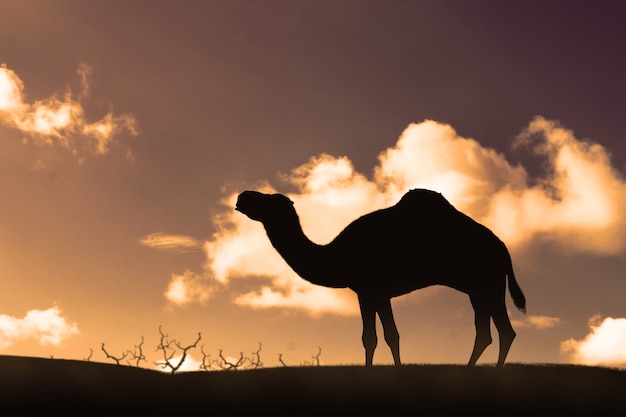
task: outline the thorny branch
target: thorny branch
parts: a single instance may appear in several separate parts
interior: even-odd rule
[[[219,367],[224,370],[237,370],[245,363],[246,359],[243,354],[243,352],[240,352],[240,357],[236,362],[232,362],[228,360],[224,357],[221,348],[219,351],[219,356],[221,360],[216,362]]]
[[[128,352],[132,357],[132,361],[134,361],[136,367],[140,367],[140,362],[143,361],[147,361],[142,348],[144,342],[144,338],[145,337],[141,336],[141,342],[137,345],[134,346],[134,350],[132,351],[129,350]],[[132,365],[132,363],[130,359],[128,361],[128,365]]]
[[[260,342],[259,343],[259,347],[257,351],[253,352],[252,353],[252,357],[248,359],[250,363],[251,369],[255,369],[263,367],[263,363],[260,358],[260,353],[262,346]]]
[[[172,374],[178,370],[184,362],[187,357],[188,350],[196,347],[201,338],[201,333],[199,332],[197,338],[194,343],[184,347],[178,342],[175,339],[169,340],[167,335],[163,333],[160,325],[159,327],[159,332],[161,336],[159,345],[158,345],[156,350],[162,350],[164,359],[160,362],[155,362],[155,364],[160,366],[164,369],[170,368]],[[177,351],[176,348],[182,350],[182,355],[177,364],[173,364],[171,361]],[[172,347],[173,344],[175,348]]]
[[[201,352],[203,356],[202,361],[202,362],[199,367],[201,370],[208,371],[212,368],[212,364],[218,362],[214,360],[212,362],[210,359],[210,354],[207,354],[204,350],[204,345],[201,345]]]
[[[314,364],[313,362],[312,365],[317,366],[321,365],[320,364],[320,362],[319,358],[321,355],[321,347],[318,346],[318,354],[313,356],[312,356]]]
[[[320,361],[319,359],[321,355],[321,347],[318,347],[318,351],[317,355],[313,355],[312,357],[313,361],[309,362],[310,361],[305,361],[299,365],[302,366],[318,366],[320,365]],[[288,367],[288,366],[284,361],[282,357],[282,353],[279,353],[278,358],[279,362],[281,363],[283,367]]]
[[[105,354],[108,359],[111,359],[115,361],[117,365],[120,365],[120,361],[124,359],[127,356],[128,352],[126,352],[120,357],[119,358],[109,354],[105,348],[105,344],[104,341],[101,345],[101,349]]]
[[[282,357],[282,353],[279,353],[278,358],[279,362],[284,366],[282,367],[287,367],[288,365],[283,361]]]
[[[179,370],[187,358],[189,350],[196,347],[202,337],[200,331],[195,342],[187,346],[182,346],[179,342],[174,339],[170,340],[168,335],[163,332],[161,324],[159,327],[160,341],[155,351],[161,351],[163,355],[163,359],[153,363],[159,366],[163,369],[169,369],[172,374]],[[255,369],[260,368],[264,366],[260,356],[262,345],[259,341],[258,350],[251,352],[251,357],[245,356],[242,351],[236,362],[233,358],[227,360],[220,348],[219,353],[219,358],[212,360],[209,354],[205,352],[203,344],[200,348],[202,355],[202,362],[199,366],[200,370],[208,371],[216,367],[222,370]],[[113,360],[119,365],[126,357],[130,355],[127,364],[133,366],[140,367],[141,361],[148,362],[143,350],[144,338],[143,335],[139,344],[134,346],[134,350],[128,350],[118,357],[110,354],[105,347],[105,343],[101,343],[101,348],[107,358]],[[318,347],[318,354],[312,356],[312,362],[304,361],[300,366],[320,366],[321,347]],[[278,360],[283,367],[288,367],[283,358],[282,353],[279,353]],[[94,350],[90,348],[90,355],[83,360],[90,361]],[[173,360],[178,351],[182,351],[180,358],[176,361]]]

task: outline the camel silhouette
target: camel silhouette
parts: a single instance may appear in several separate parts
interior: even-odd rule
[[[363,327],[362,340],[365,351],[365,365],[371,367],[377,342],[375,322],[377,314],[383,326],[384,338],[391,350],[395,365],[401,365],[399,335],[394,319],[390,299],[432,285],[444,285],[468,294],[475,313],[475,342],[468,365],[474,365],[491,341],[490,322],[492,318],[499,334],[499,352],[497,366],[504,366],[505,360],[516,334],[510,322],[505,304],[505,295],[507,283],[515,306],[525,313],[526,303],[525,297],[515,278],[509,251],[503,242],[487,228],[456,209],[439,192],[423,189],[414,189],[409,191],[393,206],[372,212],[353,221],[330,242],[323,245],[312,242],[304,233],[292,201],[282,194],[266,194],[256,191],[244,191],[237,197],[236,210],[263,224],[271,244],[298,275],[313,284],[335,288],[350,288],[358,295]]]

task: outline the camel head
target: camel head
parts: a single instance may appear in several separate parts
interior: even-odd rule
[[[294,211],[293,205],[293,201],[281,194],[266,194],[256,191],[247,190],[242,192],[238,197],[235,209],[252,219],[264,223],[273,219],[278,219],[283,218],[289,214],[293,215]]]

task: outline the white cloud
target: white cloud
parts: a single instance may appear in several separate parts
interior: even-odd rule
[[[358,306],[353,293],[346,289],[334,289],[315,286],[299,278],[282,259],[269,242],[262,225],[249,219],[233,210],[237,194],[235,193],[223,202],[229,209],[214,219],[218,230],[204,246],[207,255],[206,272],[222,284],[228,285],[232,279],[244,279],[250,276],[268,278],[270,285],[262,285],[257,289],[243,294],[235,299],[236,303],[255,308],[266,308],[280,306],[304,311],[314,315],[329,313],[348,315],[358,314]],[[301,183],[301,188],[309,191],[292,197],[301,215],[304,229],[314,241],[325,243],[353,219],[355,211],[365,215],[368,195],[376,197],[375,189],[364,177],[354,172],[351,163],[345,158],[336,159],[326,155],[314,159],[308,164],[294,170],[294,183]],[[273,193],[273,188],[268,185],[259,189]],[[353,196],[352,202],[343,200],[347,193]],[[346,194],[337,193],[345,188],[349,188]]]
[[[343,315],[351,315],[355,314],[356,308],[355,304],[351,299],[351,294],[345,294],[346,290],[329,289],[308,284],[304,285],[297,283],[288,283],[292,285],[286,285],[279,287],[264,286],[257,292],[250,292],[237,297],[235,301],[241,305],[245,305],[256,308],[266,308],[279,306],[292,309],[303,310],[314,316],[317,316],[327,312]]]
[[[382,152],[371,179],[356,171],[349,158],[320,154],[280,178],[296,191],[288,194],[298,212],[304,232],[316,243],[328,243],[351,221],[368,212],[394,204],[409,188],[429,188],[439,191],[457,208],[489,227],[502,238],[512,251],[521,250],[537,241],[550,241],[565,251],[611,254],[623,251],[626,243],[626,185],[622,176],[611,165],[608,152],[599,145],[579,140],[568,130],[551,121],[538,117],[529,124],[513,145],[519,148],[528,148],[549,167],[544,176],[532,179],[523,166],[510,164],[504,155],[481,145],[476,140],[459,136],[451,126],[428,120],[408,126],[400,136],[395,146]],[[207,258],[204,275],[227,286],[233,281],[252,277],[261,278],[255,288],[235,298],[237,303],[256,308],[283,307],[313,313],[358,314],[356,298],[350,290],[339,290],[314,286],[299,278],[282,259],[271,245],[261,224],[233,210],[239,190],[226,196],[222,202],[225,209],[212,219],[217,232],[203,245]],[[537,316],[525,324],[540,328],[557,325],[559,319]],[[270,183],[254,188],[264,192],[275,192],[277,188]]]
[[[166,299],[171,305],[182,306],[191,303],[206,303],[215,291],[216,287],[212,281],[187,269],[183,274],[172,274],[170,281],[164,293]]]
[[[561,323],[561,319],[557,317],[553,317],[540,315],[530,315],[521,320],[512,320],[514,327],[531,327],[542,330],[554,327]]]
[[[143,245],[154,249],[177,252],[186,252],[194,250],[199,250],[202,246],[201,242],[191,237],[183,235],[172,235],[156,232],[143,237],[138,241]]]
[[[523,167],[510,165],[504,156],[492,149],[484,148],[476,140],[459,136],[451,126],[427,120],[418,124],[410,124],[401,135],[394,147],[386,150],[379,155],[379,164],[375,170],[374,183],[395,202],[410,188],[427,188],[439,191],[460,210],[477,217],[482,217],[486,214],[493,194],[512,183],[523,184],[527,178],[527,174]]]
[[[4,314],[0,315],[0,349],[3,349],[21,341],[32,339],[36,340],[41,345],[59,345],[68,338],[79,333],[77,325],[69,322],[66,318],[62,317],[59,307],[53,307],[46,310],[29,310],[23,318],[18,318],[10,316]]]
[[[626,366],[626,318],[617,318],[607,317],[603,319],[598,315],[593,317],[589,321],[589,327],[591,332],[581,340],[576,340],[571,338],[561,343],[561,351],[570,355],[571,359],[574,363],[589,365],[620,366]]]
[[[77,157],[82,159],[85,153],[106,154],[115,137],[124,132],[132,136],[137,135],[137,123],[133,115],[125,114],[117,116],[109,113],[99,120],[91,123],[86,120],[84,110],[80,100],[89,95],[91,68],[83,64],[78,69],[82,89],[77,100],[69,89],[62,94],[56,94],[50,97],[30,103],[26,100],[24,83],[14,71],[1,64],[0,69],[0,123],[18,130],[31,139],[39,143],[50,145],[57,144],[69,149]]]
[[[611,166],[609,153],[601,145],[577,139],[570,130],[561,127],[558,123],[539,117],[534,119],[517,140],[517,146],[529,146],[538,155],[545,158],[549,169],[543,178],[538,178],[536,186],[529,186],[527,181],[519,182],[513,181],[498,190],[491,200],[489,213],[484,220],[511,245],[526,245],[537,239],[553,242],[566,252],[585,252],[609,255],[622,252],[626,245],[626,183],[623,175]]]

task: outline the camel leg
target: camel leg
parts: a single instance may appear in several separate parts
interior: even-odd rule
[[[516,333],[511,324],[507,313],[504,299],[494,311],[492,316],[496,327],[498,331],[500,344],[499,351],[499,355],[497,365],[499,367],[503,367],[511,345],[516,336]]]
[[[383,327],[385,340],[391,350],[395,365],[400,366],[401,364],[400,357],[399,334],[393,315],[391,304],[389,298],[380,302],[377,306],[377,311]]]
[[[376,310],[373,301],[366,297],[359,296],[359,301],[363,326],[362,339],[363,345],[365,349],[366,360],[365,363],[366,366],[372,366],[374,353],[377,345],[377,339],[375,323],[376,315]]]
[[[490,314],[486,304],[477,301],[470,297],[475,313],[475,328],[476,332],[474,348],[467,366],[472,366],[476,364],[477,361],[484,351],[492,342],[490,326]]]

